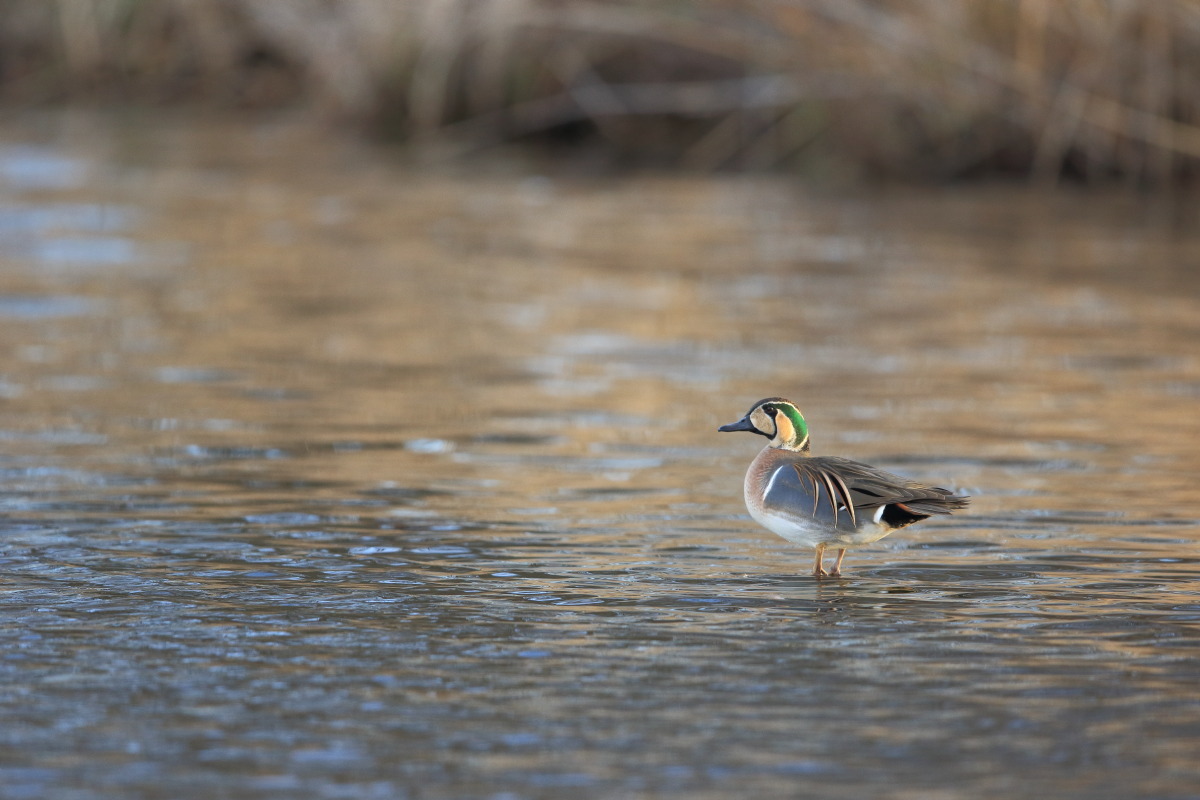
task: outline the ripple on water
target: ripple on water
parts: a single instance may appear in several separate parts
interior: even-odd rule
[[[66,295],[0,295],[0,318],[40,320],[49,318],[82,316],[101,312],[104,308],[104,303],[94,298]]]
[[[0,377],[0,796],[661,797],[1186,797],[1200,784],[1194,416],[1199,318],[1193,297],[1146,294],[1155,264],[1188,263],[1196,227],[1138,228],[1138,213],[1080,221],[1088,200],[1072,197],[1062,214],[1028,214],[1023,199],[813,198],[759,182],[652,179],[600,184],[363,170],[343,150],[295,147],[285,129],[259,127],[248,139],[192,123],[185,131],[138,130],[138,139],[110,148],[98,126],[96,151],[136,160],[147,135],[158,161],[129,167],[50,148],[0,148],[0,180],[17,194],[0,207],[0,252],[37,268],[10,271],[0,291],[0,323],[15,354]],[[843,578],[814,580],[810,552],[772,537],[746,518],[740,478],[754,447],[714,436],[729,413],[776,392],[802,397],[821,449],[869,461],[976,495],[969,513],[931,522],[852,553]],[[1140,280],[1073,288],[1118,227]],[[188,237],[180,249],[162,252],[147,244]]]

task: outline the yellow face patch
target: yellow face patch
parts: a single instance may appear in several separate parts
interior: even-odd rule
[[[781,443],[789,442],[795,437],[795,430],[789,418],[786,414],[777,411],[774,417],[776,428],[776,435],[772,443],[776,442]]]

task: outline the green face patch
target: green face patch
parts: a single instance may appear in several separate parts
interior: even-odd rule
[[[786,415],[791,423],[795,433],[793,440],[787,444],[798,445],[806,440],[809,434],[806,422],[799,410],[794,406],[788,403],[769,404],[778,411]]]

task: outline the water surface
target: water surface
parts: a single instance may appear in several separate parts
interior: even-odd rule
[[[1191,205],[1019,190],[889,191],[834,197],[771,178],[579,177],[517,161],[435,169],[287,124],[229,125],[194,119],[128,123],[83,115],[9,119],[0,138],[0,563],[5,613],[0,651],[0,798],[118,798],[997,797],[1200,797],[1200,556],[1197,552],[1200,366],[1200,229]],[[741,476],[761,440],[715,433],[762,396],[788,395],[806,410],[816,451],[857,458],[976,497],[968,513],[932,521],[851,553],[842,580],[812,580],[811,555],[755,527],[741,506]]]

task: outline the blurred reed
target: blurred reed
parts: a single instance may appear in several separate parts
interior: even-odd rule
[[[91,98],[163,102],[195,100],[250,107],[302,104],[336,118],[364,122],[383,134],[452,151],[517,140],[592,142],[632,163],[669,164],[694,169],[792,169],[815,174],[942,180],[996,174],[1169,185],[1193,178],[1200,155],[1200,4],[1190,0],[671,0],[652,2],[585,2],[581,0],[0,0],[0,97],[9,103]]]

